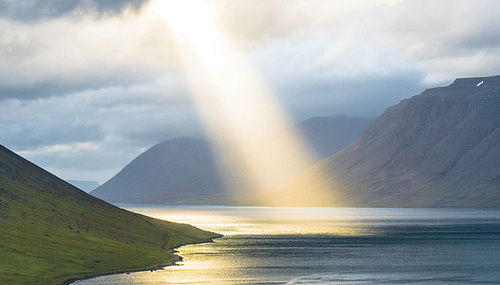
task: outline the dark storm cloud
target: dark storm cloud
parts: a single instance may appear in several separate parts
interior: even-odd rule
[[[44,19],[64,16],[78,8],[92,8],[101,13],[118,13],[123,9],[129,7],[137,9],[148,0],[64,0],[28,0],[22,1],[0,0],[0,17],[12,19],[17,21],[28,22],[38,21]]]

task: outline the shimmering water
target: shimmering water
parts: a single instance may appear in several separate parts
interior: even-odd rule
[[[255,207],[181,206],[162,206],[140,207],[132,205],[124,205],[130,210],[159,218],[192,224],[204,229],[214,231],[226,236],[211,243],[181,247],[179,251],[184,260],[181,264],[153,272],[143,272],[105,276],[73,283],[78,285],[99,284],[302,284],[500,284],[500,210],[462,209],[390,209],[358,208],[279,208]]]

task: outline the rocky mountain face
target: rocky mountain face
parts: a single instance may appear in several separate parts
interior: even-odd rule
[[[450,86],[430,89],[387,109],[377,120],[363,131],[359,138],[342,151],[315,166],[321,169],[331,181],[331,187],[341,193],[344,206],[422,207],[500,207],[500,76],[458,79]]]
[[[177,203],[188,204],[224,204],[231,203],[232,199],[225,191],[225,182],[223,174],[218,170],[219,160],[228,159],[220,154],[215,154],[208,143],[202,140],[187,138],[176,138],[158,144],[141,154],[110,180],[91,192],[92,195],[113,203],[160,203],[173,204]],[[304,121],[293,127],[305,140],[312,152],[316,161],[323,159],[342,149],[355,139],[362,130],[375,119],[338,117],[315,117]],[[265,139],[276,139],[280,136],[279,132]],[[238,181],[243,185],[247,182]]]

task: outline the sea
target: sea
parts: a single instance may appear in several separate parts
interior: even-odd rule
[[[183,261],[160,270],[109,275],[74,282],[73,285],[162,284],[500,284],[500,209],[480,209],[336,208],[195,206],[118,205],[129,210],[162,219],[189,224],[225,235],[209,243],[190,245],[178,248],[178,254],[183,257]]]

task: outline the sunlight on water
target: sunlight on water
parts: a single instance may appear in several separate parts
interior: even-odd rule
[[[130,210],[161,219],[183,223],[187,223],[210,231],[214,231],[226,235],[314,235],[323,234],[343,236],[352,236],[368,235],[374,232],[356,223],[360,216],[357,213],[358,209],[352,208],[310,207],[229,207],[219,206],[215,212],[213,207],[180,207],[167,213],[161,208],[148,207],[130,208]]]
[[[120,205],[130,210],[162,219],[192,224],[201,228],[221,233],[226,236],[209,243],[179,247],[179,254],[185,259],[176,266],[167,267],[160,271],[112,275],[76,282],[77,285],[158,284],[384,284],[496,284],[500,278],[500,210],[462,209],[392,209],[360,208],[305,208],[198,206],[152,206]]]

